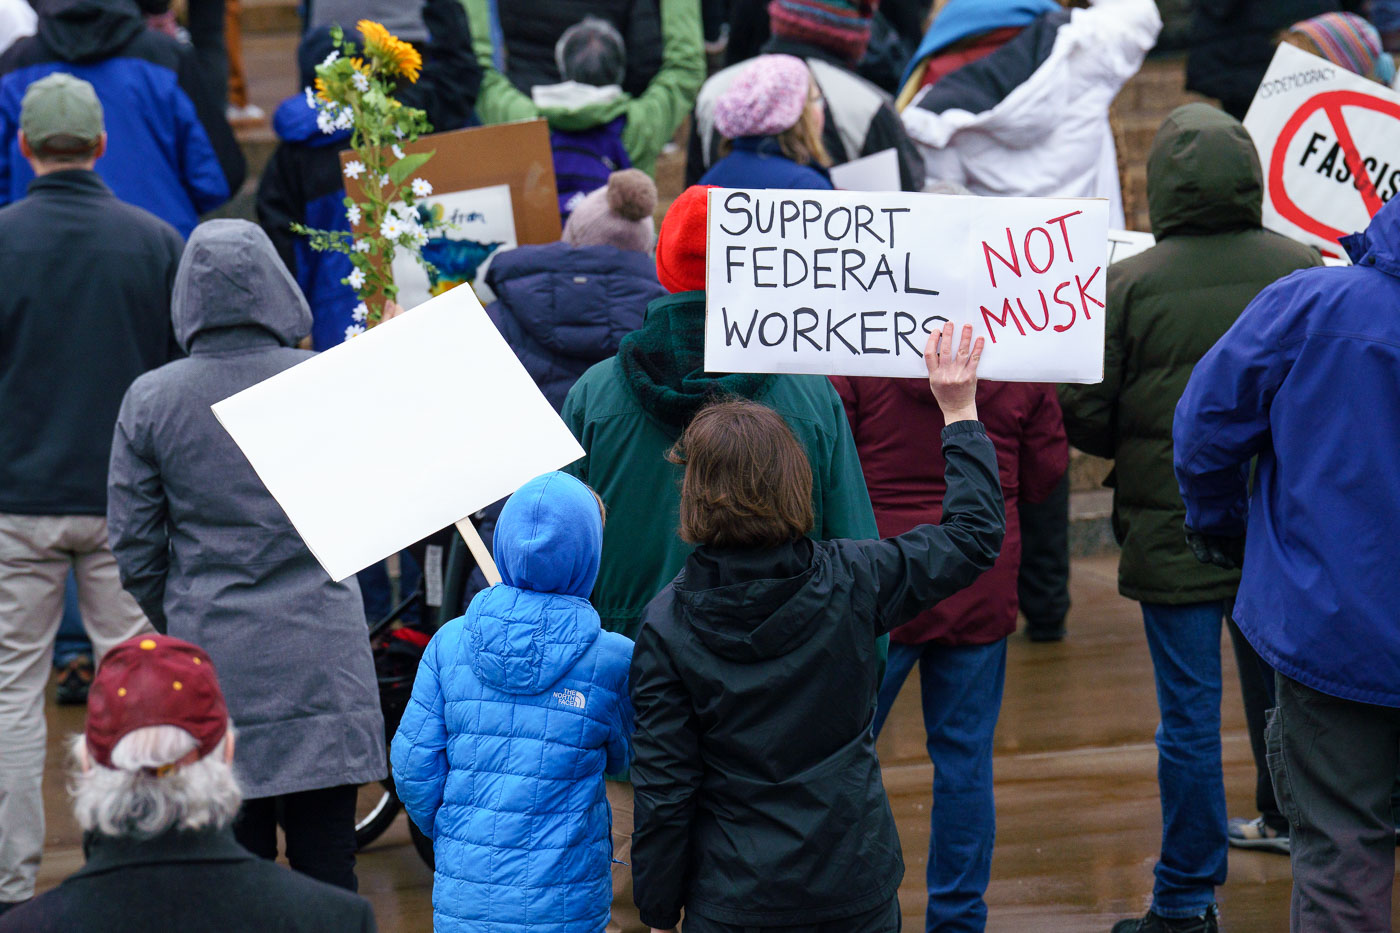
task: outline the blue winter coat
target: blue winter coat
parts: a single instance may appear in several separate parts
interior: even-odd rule
[[[435,865],[434,930],[491,933],[590,933],[605,929],[611,908],[611,837],[603,774],[627,767],[633,718],[626,688],[633,643],[622,635],[604,632],[588,600],[600,562],[602,526],[598,503],[585,484],[559,472],[527,482],[506,504],[494,535],[494,554],[504,582],[476,595],[464,617],[451,621],[434,636],[422,659],[410,702],[392,744],[392,766],[398,792],[414,822],[434,840]]]
[[[733,141],[733,149],[729,154],[714,164],[699,180],[699,184],[733,188],[766,189],[804,189],[831,190],[833,186],[826,172],[820,168],[795,162],[783,155],[775,137],[743,137]]]
[[[225,118],[220,96],[204,86],[192,49],[163,34],[147,29],[136,5],[128,0],[51,0],[42,6],[37,35],[17,40],[0,61],[0,205],[22,198],[34,173],[19,151],[17,135],[22,98],[29,85],[54,72],[65,72],[92,83],[101,104],[108,138],[107,152],[96,162],[96,171],[119,199],[154,213],[188,237],[201,215],[225,203],[244,181],[245,161]]]
[[[495,255],[486,280],[499,299],[488,306],[486,311],[556,411],[561,409],[569,389],[590,366],[614,355],[623,336],[641,327],[648,302],[668,294],[658,281],[654,263],[648,255],[607,245],[576,247],[560,242],[545,245],[523,246]]]
[[[1187,510],[1187,524],[1198,531],[1238,537],[1248,531],[1242,581],[1234,617],[1258,653],[1283,674],[1324,693],[1363,702],[1400,708],[1400,574],[1400,469],[1395,465],[1400,433],[1400,198],[1391,198],[1363,233],[1342,239],[1355,266],[1306,268],[1264,289],[1196,368],[1174,415],[1175,468]],[[1247,466],[1256,455],[1259,463],[1253,494],[1247,501]]]

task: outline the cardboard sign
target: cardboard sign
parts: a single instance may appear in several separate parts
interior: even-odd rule
[[[1326,257],[1343,257],[1338,237],[1364,229],[1383,204],[1400,191],[1400,96],[1379,84],[1289,45],[1280,45],[1243,122],[1257,145],[1265,177],[1264,226],[1320,249]]]
[[[1108,265],[1113,264],[1145,251],[1155,245],[1155,237],[1150,233],[1122,230],[1109,230],[1108,235],[1108,244],[1109,248]]]
[[[829,170],[832,183],[836,189],[855,191],[880,191],[889,192],[901,190],[897,149],[891,148],[838,165],[833,165]]]
[[[332,579],[339,581],[513,492],[529,479],[572,462],[584,453],[468,289],[458,288],[212,406],[214,412]],[[382,425],[393,425],[397,437],[418,439],[401,452],[385,442]]]
[[[947,321],[970,324],[987,341],[978,374],[992,380],[1093,383],[1102,380],[1108,201],[1099,199],[988,198],[925,194],[713,189],[709,192],[705,366],[708,371],[911,377],[927,375],[922,355],[927,336]]]

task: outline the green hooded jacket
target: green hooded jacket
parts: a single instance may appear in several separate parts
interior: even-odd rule
[[[662,43],[662,65],[643,93],[635,97],[624,92],[591,94],[571,104],[543,107],[513,85],[509,79],[494,67],[488,0],[463,0],[472,30],[474,51],[484,73],[476,104],[476,113],[483,124],[489,125],[545,117],[553,129],[565,131],[587,130],[626,115],[622,142],[634,166],[650,174],[654,172],[656,158],[690,112],[707,73],[698,0],[660,0]]]
[[[767,405],[782,415],[808,454],[813,474],[814,539],[879,537],[855,446],[840,398],[827,378],[816,376],[765,376],[703,373],[704,292],[686,292],[652,301],[643,328],[625,338],[617,356],[592,366],[568,393],[561,415],[587,453],[565,469],[593,487],[607,505],[601,569],[591,597],[605,628],[635,638],[645,606],[678,574],[693,547],[680,539],[678,511],[683,468],[665,459],[691,414],[718,395],[739,395]]]
[[[1069,441],[1085,452],[1117,461],[1105,484],[1114,487],[1113,529],[1122,546],[1118,585],[1122,595],[1144,602],[1179,604],[1232,598],[1237,588],[1240,574],[1196,561],[1184,540],[1185,511],[1173,470],[1173,414],[1194,367],[1263,288],[1289,273],[1322,262],[1313,249],[1261,228],[1263,181],[1256,150],[1245,128],[1230,115],[1201,103],[1175,109],[1158,131],[1148,159],[1148,202],[1156,246],[1112,266],[1108,271],[1104,381],[1094,385],[1062,385],[1059,391]]]

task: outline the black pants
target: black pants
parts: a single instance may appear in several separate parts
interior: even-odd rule
[[[277,826],[282,825],[286,838],[286,855],[292,869],[318,880],[353,891],[358,889],[354,871],[356,847],[354,827],[358,785],[344,785],[273,797],[245,800],[234,827],[236,840],[255,855],[272,861],[277,857]]]
[[[225,33],[225,17],[224,0],[189,0],[188,7],[187,27],[197,60],[202,81],[207,93],[222,106],[227,102],[229,74],[229,64]]]
[[[1266,712],[1275,706],[1274,671],[1257,653],[1245,638],[1227,610],[1226,618],[1238,669],[1243,703],[1251,749],[1256,768],[1256,807],[1268,826],[1279,831],[1287,830],[1288,824],[1277,803],[1267,760],[1265,737]]]
[[[681,927],[682,933],[897,933],[901,930],[902,919],[897,896],[889,903],[872,911],[848,918],[820,923],[791,926],[756,926],[727,924],[694,914],[687,914]]]
[[[1069,477],[1067,472],[1049,497],[1041,503],[1019,502],[1019,512],[1022,541],[1022,554],[1018,582],[1018,593],[1020,608],[1030,627],[1054,629],[1062,626],[1070,607],[1069,586]]]
[[[1267,729],[1268,760],[1280,806],[1290,823],[1293,884],[1291,930],[1296,933],[1389,933],[1396,846],[1391,794],[1400,762],[1400,710],[1331,697],[1278,674],[1276,680],[1277,707]]]

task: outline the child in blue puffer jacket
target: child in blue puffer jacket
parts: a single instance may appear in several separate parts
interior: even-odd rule
[[[604,631],[588,599],[599,568],[603,523],[600,501],[587,485],[556,471],[529,481],[506,502],[494,534],[494,553],[503,582],[476,595],[465,616],[448,623],[433,638],[422,658],[410,701],[392,744],[392,769],[398,792],[413,822],[435,841],[434,930],[506,933],[597,933],[608,925],[612,895],[610,817],[602,775],[624,770],[629,763],[632,714],[627,685],[633,643],[624,636]]]

